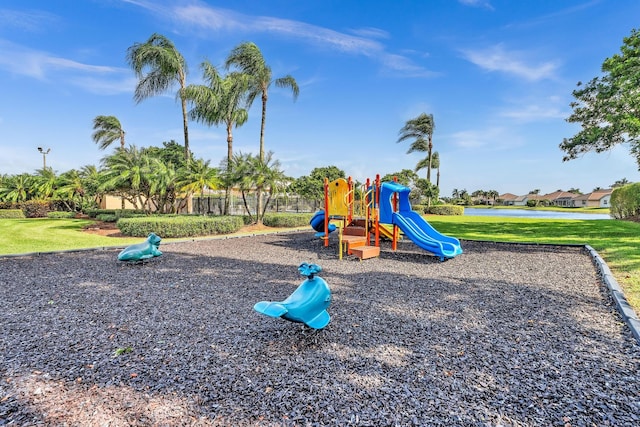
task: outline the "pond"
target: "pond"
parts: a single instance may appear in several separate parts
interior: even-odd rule
[[[518,209],[503,209],[481,208],[465,208],[464,214],[470,216],[485,216],[508,217],[517,217],[543,219],[556,219],[579,220],[606,220],[612,218],[607,214],[585,213],[568,211],[568,212],[551,211]]]

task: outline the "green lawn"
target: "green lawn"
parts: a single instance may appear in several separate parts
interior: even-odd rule
[[[429,216],[428,220],[436,229],[442,233],[466,240],[480,240],[504,242],[521,242],[563,244],[588,244],[597,250],[612,270],[616,279],[624,289],[627,298],[636,311],[640,312],[640,223],[612,220],[558,220],[477,216]],[[116,238],[93,235],[82,231],[83,227],[93,221],[76,219],[0,219],[0,254],[13,254],[54,251],[95,247],[124,246],[140,242],[141,238]]]
[[[475,205],[471,206],[466,206],[470,208],[487,209],[503,209],[507,210],[511,209],[526,210],[531,210],[552,211],[570,213],[578,213],[582,214],[584,213],[607,214],[611,213],[609,208],[596,208],[588,207],[590,208],[583,207],[571,208],[554,206],[540,207],[517,206],[513,205],[509,206],[497,205],[493,206],[481,205]]]
[[[75,249],[127,245],[140,242],[141,238],[118,238],[106,237],[87,233],[83,231],[83,227],[94,222],[90,220],[76,219],[0,219],[0,255],[9,254],[16,254],[36,252],[44,252]]]

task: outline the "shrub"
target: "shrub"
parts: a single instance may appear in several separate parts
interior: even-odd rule
[[[263,224],[267,226],[272,227],[288,228],[297,227],[308,226],[310,221],[314,214],[312,213],[282,213],[280,214],[268,214],[264,216],[263,220]]]
[[[619,187],[614,189],[611,196],[610,207],[610,213],[613,218],[618,219],[624,219],[636,217],[640,215],[640,182]]]
[[[116,222],[119,218],[118,216],[114,214],[100,213],[95,216],[95,219],[105,222]]]
[[[440,215],[464,215],[464,207],[459,205],[434,205],[436,206],[427,207],[423,213],[429,214]]]
[[[3,219],[8,219],[25,218],[25,215],[22,209],[0,209],[0,218]]]
[[[86,210],[86,214],[91,218],[97,219],[98,215],[114,215],[118,218],[124,218],[136,216],[145,215],[145,211],[141,210],[128,209],[124,210],[120,209],[90,209]]]
[[[233,233],[239,230],[244,224],[241,216],[218,216],[214,217],[204,216],[149,216],[145,217],[121,218],[117,220],[117,226],[124,235],[135,237],[145,237],[152,232],[163,238],[174,238],[202,236]]]
[[[50,211],[52,211],[51,207],[50,202],[42,200],[29,200],[22,203],[22,209],[24,213],[27,218],[45,218]]]
[[[412,204],[411,206],[412,210],[417,211],[415,212],[427,213],[428,211],[428,205],[420,204]]]
[[[55,211],[51,212],[47,212],[47,218],[59,219],[64,218],[75,218],[76,213],[75,212],[61,211]]]

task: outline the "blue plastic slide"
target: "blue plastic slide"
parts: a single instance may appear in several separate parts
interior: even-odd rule
[[[324,228],[325,214],[324,209],[316,212],[309,222],[312,228],[317,232],[316,237],[324,237]],[[329,223],[328,226],[328,232],[330,233],[336,230],[336,225]]]
[[[407,237],[418,246],[436,255],[442,260],[455,257],[463,252],[459,240],[455,238],[441,234],[430,225],[418,212],[411,210],[409,199],[410,188],[404,186],[394,182],[386,182],[381,185],[380,204],[380,222],[390,224],[397,225]],[[393,210],[392,199],[394,193],[397,194],[398,209],[395,213]]]

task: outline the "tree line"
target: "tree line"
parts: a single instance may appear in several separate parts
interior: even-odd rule
[[[147,41],[133,44],[127,51],[126,60],[138,79],[133,97],[136,103],[178,87],[177,96],[181,104],[184,139],[182,147],[174,141],[164,142],[162,147],[139,148],[125,143],[125,130],[118,118],[111,115],[101,115],[94,118],[92,140],[104,151],[117,141],[119,147],[101,160],[100,167],[89,165],[57,175],[52,168],[44,166],[34,174],[0,175],[0,202],[17,203],[29,200],[56,200],[69,210],[85,209],[107,194],[115,195],[146,211],[178,212],[189,195],[203,195],[206,189],[222,189],[225,194],[224,214],[228,213],[230,190],[239,190],[244,200],[249,193],[254,193],[257,201],[255,210],[246,209],[254,222],[261,223],[269,198],[281,191],[293,192],[318,201],[324,177],[334,179],[345,173],[334,166],[315,168],[310,175],[294,179],[285,176],[272,152],[265,150],[265,134],[268,94],[271,86],[291,89],[295,101],[299,94],[298,84],[291,75],[273,78],[271,69],[257,46],[251,42],[241,43],[230,52],[223,65],[225,74],[207,60],[200,64],[205,85],[187,84],[188,68],[184,58],[169,39],[159,34],[153,34]],[[571,160],[588,151],[602,152],[622,143],[628,143],[640,166],[640,114],[637,107],[640,93],[637,89],[637,77],[640,73],[640,31],[634,30],[625,39],[620,53],[606,59],[602,66],[603,75],[583,86],[581,82],[574,92],[573,113],[566,121],[581,124],[582,128],[576,135],[563,141],[560,147],[566,154],[564,160]],[[432,114],[423,113],[406,122],[399,132],[398,142],[411,141],[407,154],[418,152],[427,153],[412,170],[406,169],[384,176],[383,180],[397,179],[402,184],[411,186],[414,200],[425,198],[429,204],[439,200],[440,158],[433,145],[434,119]],[[194,159],[189,146],[188,123],[191,119],[210,126],[224,126],[227,134],[227,156],[218,168],[210,166],[210,160]],[[235,153],[233,149],[233,130],[247,122],[249,108],[259,96],[261,103],[261,120],[258,155]],[[455,189],[451,201],[463,201],[476,195],[495,199],[495,191],[469,193]],[[417,172],[426,168],[426,179],[418,177]],[[436,183],[431,180],[432,170],[437,170]]]

